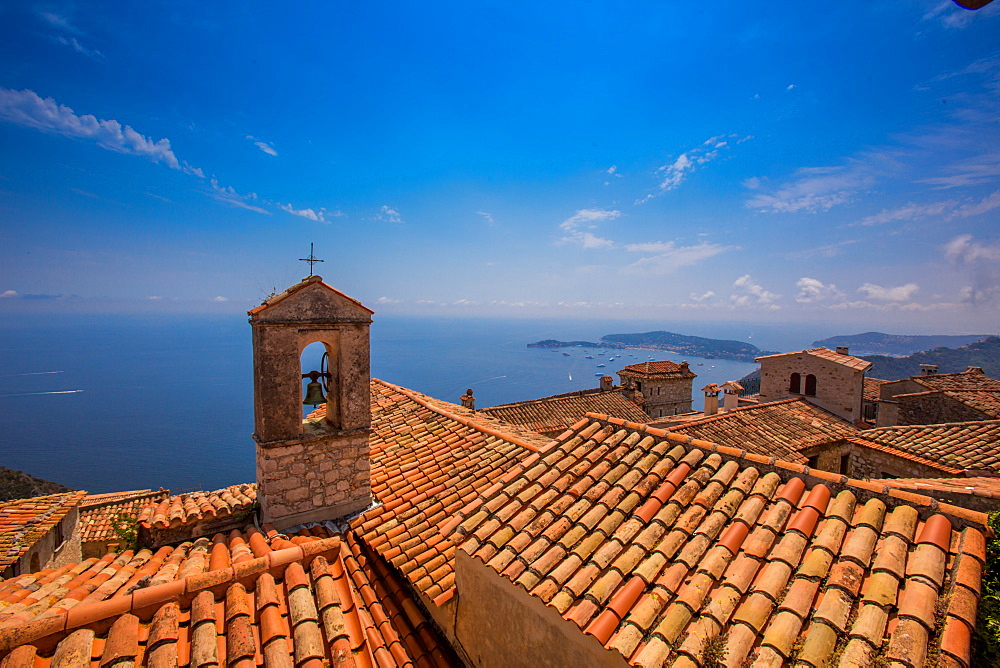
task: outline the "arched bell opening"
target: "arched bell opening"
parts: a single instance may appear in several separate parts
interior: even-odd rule
[[[300,357],[301,376],[302,380],[300,388],[301,392],[302,417],[316,419],[323,417],[328,424],[334,427],[339,427],[340,423],[338,360],[336,341],[314,340],[302,346]]]

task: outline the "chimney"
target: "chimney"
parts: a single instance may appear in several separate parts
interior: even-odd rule
[[[835,352],[838,354],[844,355],[848,355],[849,353],[849,347],[847,346],[837,346]]]
[[[921,374],[923,376],[936,375],[938,372],[938,365],[930,364],[920,364]]]
[[[473,395],[473,391],[470,387],[460,398],[461,405],[466,408],[473,410],[475,410],[475,399]]]
[[[723,412],[730,412],[738,408],[738,401],[739,393],[744,389],[738,382],[730,380],[723,384],[722,388],[724,395],[724,401]]]
[[[611,376],[606,375],[601,377],[599,382],[599,386],[602,391],[609,391],[613,389],[613,380]]]
[[[714,383],[710,384],[701,389],[705,393],[704,416],[711,416],[718,413],[718,396],[720,389],[718,385]]]

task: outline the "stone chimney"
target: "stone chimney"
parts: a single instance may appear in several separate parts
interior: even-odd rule
[[[323,282],[319,276],[311,276],[248,312],[253,331],[255,440],[257,445],[257,496],[261,506],[261,519],[281,530],[302,523],[339,519],[365,509],[371,504],[369,445],[370,419],[370,370],[369,333],[372,311]],[[316,341],[323,344],[329,360],[323,377],[327,404],[313,417],[303,420],[303,374],[300,357],[305,348]]]
[[[745,388],[737,382],[732,380],[725,383],[721,386],[724,394],[724,401],[723,412],[730,412],[738,408],[738,401],[739,393]]]
[[[835,352],[838,354],[844,355],[848,355],[849,353],[849,347],[847,346],[837,346]]]
[[[613,377],[606,375],[600,378],[599,385],[600,390],[605,391],[609,391],[613,389]]]
[[[921,375],[923,376],[936,375],[938,372],[938,365],[930,364],[920,364]]]
[[[704,414],[706,416],[710,416],[718,414],[718,395],[720,391],[720,387],[714,383],[710,384],[701,389],[705,393]]]
[[[475,399],[473,395],[473,391],[470,387],[460,398],[460,402],[463,407],[473,410],[475,410]]]

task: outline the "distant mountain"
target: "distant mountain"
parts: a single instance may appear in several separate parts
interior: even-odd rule
[[[833,350],[838,346],[848,346],[851,354],[856,356],[873,355],[903,356],[940,347],[955,348],[986,339],[988,335],[895,335],[876,332],[868,332],[860,334],[836,336],[813,342],[812,347],[825,347]]]
[[[763,351],[751,344],[732,340],[721,340],[702,337],[683,335],[665,331],[654,331],[645,333],[613,334],[603,336],[599,342],[546,340],[527,344],[528,347],[556,348],[567,347],[596,347],[620,349],[641,349],[666,351],[678,356],[685,356],[738,361],[752,361],[757,357],[772,353],[768,351]]]
[[[7,501],[38,496],[48,495],[72,491],[72,489],[63,485],[41,479],[20,471],[0,467],[0,501]]]
[[[953,373],[963,371],[969,366],[977,366],[982,367],[987,376],[1000,379],[1000,337],[990,336],[981,341],[955,348],[938,347],[930,350],[920,352],[901,358],[878,355],[864,356],[863,358],[873,363],[872,368],[866,372],[866,376],[888,380],[896,380],[920,374],[920,364],[938,364],[938,373]]]

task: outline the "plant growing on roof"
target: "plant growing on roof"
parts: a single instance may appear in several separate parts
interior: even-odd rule
[[[987,536],[985,568],[982,577],[982,591],[979,603],[976,623],[972,639],[972,666],[1000,666],[1000,511],[989,513],[988,527],[992,530],[992,536]]]
[[[124,512],[119,510],[114,513],[110,519],[111,528],[119,542],[121,550],[135,550],[138,546],[138,519]]]

